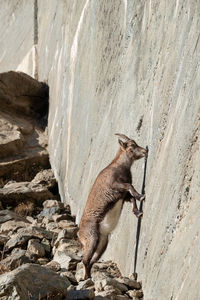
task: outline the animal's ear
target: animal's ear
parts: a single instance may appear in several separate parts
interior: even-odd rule
[[[127,143],[123,142],[122,140],[118,139],[118,141],[122,150],[125,151],[127,146]]]

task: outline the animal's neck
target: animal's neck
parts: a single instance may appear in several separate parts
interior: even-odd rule
[[[114,164],[120,165],[130,169],[133,162],[127,155],[126,152],[120,149],[119,150],[116,155],[113,161],[111,162]]]

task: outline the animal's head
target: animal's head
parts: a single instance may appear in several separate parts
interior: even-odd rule
[[[135,141],[129,138],[123,134],[117,134],[119,133],[115,134],[119,136],[126,142],[124,142],[120,139],[118,139],[118,141],[123,152],[124,151],[125,151],[127,156],[133,161],[141,158],[147,156],[147,151],[146,149],[139,146],[137,144]]]

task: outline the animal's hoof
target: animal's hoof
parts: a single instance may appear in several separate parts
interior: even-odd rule
[[[136,215],[137,218],[139,218],[143,216],[143,212],[139,211]]]
[[[140,195],[138,200],[140,201],[144,201],[146,196],[145,194],[142,194]]]
[[[133,210],[133,211],[137,218],[142,217],[143,213],[142,211],[137,210]]]

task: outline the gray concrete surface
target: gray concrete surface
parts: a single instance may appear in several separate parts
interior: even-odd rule
[[[39,80],[47,82],[50,87],[49,146],[52,166],[59,183],[62,200],[70,204],[79,221],[91,186],[100,170],[112,160],[118,148],[115,132],[124,133],[133,138],[142,146],[148,145],[150,149],[147,174],[146,199],[143,218],[137,270],[142,281],[146,300],[165,300],[200,299],[200,269],[199,249],[200,245],[199,192],[199,173],[200,169],[199,150],[200,75],[199,71],[200,53],[200,2],[195,0],[165,1],[128,1],[124,0],[98,1],[90,0],[70,1],[38,0],[38,43],[34,46],[34,37],[30,46],[30,35],[24,39],[26,27],[17,27],[16,42],[23,40],[24,46],[17,52],[17,43],[6,44],[9,49],[5,59],[0,61],[3,71],[7,69],[19,69],[31,74],[38,74]],[[124,208],[118,227],[112,237],[105,256],[118,262],[124,274],[130,274],[133,270],[135,236],[137,221],[131,211],[131,207],[128,203]],[[143,162],[139,160],[132,168],[134,185],[139,191],[142,183]],[[14,24],[3,31],[7,42]],[[32,46],[38,54],[27,59],[27,53]],[[13,11],[17,26],[21,26],[22,19]],[[5,50],[0,45],[0,59]],[[31,18],[27,22],[27,26],[34,23]],[[2,17],[0,23],[6,18],[1,10]],[[23,6],[25,2],[21,0],[17,4]],[[30,26],[29,32],[34,31]],[[21,16],[25,16],[22,9]]]

